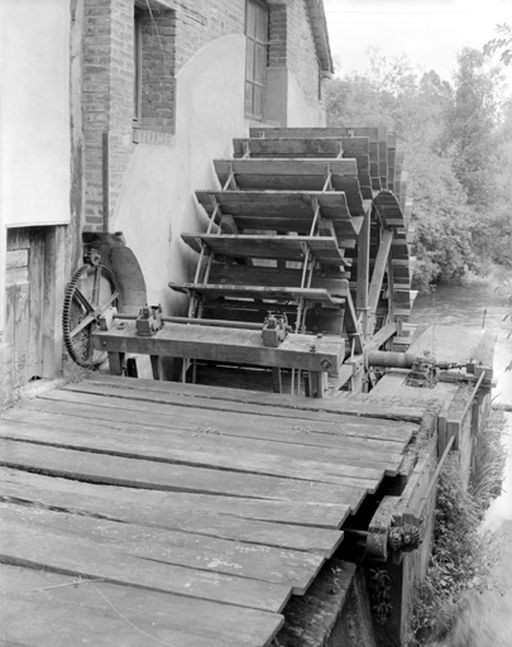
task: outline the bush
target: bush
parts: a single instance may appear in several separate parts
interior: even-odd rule
[[[464,593],[473,588],[480,590],[488,588],[497,554],[489,538],[479,532],[479,524],[492,499],[500,493],[504,466],[504,456],[501,440],[504,427],[504,415],[495,410],[474,440],[472,469],[468,489],[464,484],[460,472],[458,457],[454,454],[448,458],[440,475],[435,518],[433,551],[425,580],[419,589],[410,625],[411,638],[408,647],[420,647],[435,630],[439,631],[448,626],[453,611]]]

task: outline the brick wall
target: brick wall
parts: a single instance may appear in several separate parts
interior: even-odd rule
[[[101,231],[112,214],[123,183],[123,178],[137,142],[168,143],[175,124],[175,75],[193,54],[212,40],[233,33],[244,33],[245,0],[165,0],[158,4],[152,1],[150,13],[145,2],[140,3],[133,0],[85,0],[83,69],[85,213],[86,231]],[[142,93],[141,103],[142,115],[134,131],[134,32],[135,4],[144,12],[142,19]],[[108,167],[108,186],[103,185],[107,165]],[[108,218],[103,217],[107,208]]]
[[[287,7],[283,5],[270,6],[269,17],[269,34],[268,63],[269,67],[277,67],[287,65],[288,56],[287,55],[287,43],[288,39],[287,30]]]
[[[169,0],[151,1],[152,13],[144,0],[84,0],[83,102],[84,110],[85,209],[86,231],[102,230],[111,217],[121,190],[126,170],[138,141],[167,144],[174,133],[177,73],[196,52],[210,42],[225,35],[244,32],[245,16],[245,0]],[[269,65],[278,67],[287,65],[301,87],[307,102],[313,105],[317,102],[318,84],[318,64],[305,0],[288,0],[287,5],[270,5],[270,26]],[[134,127],[134,26],[136,5],[142,13],[141,116]],[[104,177],[108,177],[108,186],[104,186]]]
[[[293,0],[288,2],[288,65],[290,70],[296,78],[305,96],[307,102],[313,105],[318,102],[319,67],[309,15],[306,5],[305,0]]]

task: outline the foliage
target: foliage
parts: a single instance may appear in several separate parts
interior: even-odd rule
[[[395,132],[405,156],[405,168],[408,173],[408,196],[412,201],[412,225],[416,233],[413,253],[417,258],[414,285],[424,291],[438,283],[458,281],[468,269],[481,274],[486,270],[486,261],[512,264],[512,221],[510,210],[512,199],[512,184],[509,179],[512,169],[512,102],[503,103],[499,71],[481,51],[465,49],[459,54],[458,70],[453,83],[445,81],[434,71],[419,75],[404,57],[391,61],[372,49],[369,56],[369,68],[366,73],[348,75],[331,81],[325,94],[329,125],[347,126],[363,124],[383,126]]]
[[[492,498],[499,495],[504,466],[503,451],[501,440],[505,420],[501,412],[493,411],[489,421],[475,437],[473,451],[473,462],[468,489],[462,480],[457,455],[449,456],[440,476],[436,506],[433,549],[425,580],[419,590],[410,628],[411,632],[409,647],[418,647],[426,641],[434,630],[438,632],[448,627],[451,615],[464,592],[473,588],[480,590],[489,588],[493,565],[498,557],[494,546],[487,536],[480,533],[478,526]]]
[[[507,23],[503,23],[496,27],[497,36],[486,43],[484,47],[484,53],[487,55],[492,55],[499,52],[499,60],[505,65],[509,65],[512,61],[512,27]]]

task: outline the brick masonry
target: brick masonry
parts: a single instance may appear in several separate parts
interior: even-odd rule
[[[175,125],[176,76],[185,63],[199,50],[212,41],[223,36],[244,32],[246,0],[150,0],[150,12],[146,0],[84,0],[83,78],[85,214],[86,231],[99,231],[109,221],[122,188],[127,168],[137,143],[141,141],[163,145],[171,143]],[[287,4],[270,4],[269,66],[288,66],[302,88],[307,102],[317,104],[318,80],[318,62],[305,0],[287,0]],[[136,8],[141,13],[142,55],[141,78],[141,117],[134,127],[134,25]],[[108,217],[104,218],[104,209],[108,209]],[[105,156],[105,143],[109,153]],[[108,176],[108,186],[103,185]]]

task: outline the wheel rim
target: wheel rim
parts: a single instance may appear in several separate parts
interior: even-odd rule
[[[93,346],[92,334],[98,326],[99,319],[110,307],[118,305],[119,289],[114,275],[108,267],[100,263],[94,265],[86,263],[76,271],[66,289],[62,318],[64,343],[67,351],[73,361],[81,367],[96,370],[105,362],[108,353],[96,351]]]

